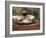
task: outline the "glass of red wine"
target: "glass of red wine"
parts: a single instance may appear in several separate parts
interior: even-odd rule
[[[27,14],[27,11],[23,10],[25,11],[22,11],[22,15],[25,16],[27,16],[28,12]]]

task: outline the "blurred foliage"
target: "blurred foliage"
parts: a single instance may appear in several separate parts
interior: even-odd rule
[[[13,16],[19,16],[21,14],[15,11],[17,10],[14,10],[12,11],[13,13],[12,12]]]
[[[12,15],[15,16],[19,16],[21,14],[17,12],[16,11],[13,7],[12,11]]]
[[[38,19],[39,19],[41,18],[37,16],[39,16],[39,12],[34,10],[33,9],[33,13],[32,11],[27,9],[28,8],[22,8],[21,12],[23,10],[27,10],[29,15],[33,15]],[[15,16],[17,15],[18,16],[22,14],[17,12],[16,11],[13,7],[12,11],[12,15]]]
[[[34,14],[35,18],[39,19],[39,12],[37,11],[33,11],[33,16]]]

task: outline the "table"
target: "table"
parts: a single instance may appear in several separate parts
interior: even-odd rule
[[[13,31],[18,31],[29,30],[40,30],[40,24],[39,20],[35,20],[34,23],[30,24],[26,24],[28,25],[24,24],[23,25],[21,24],[17,24],[13,22],[13,28],[12,26],[13,30],[12,28]]]

